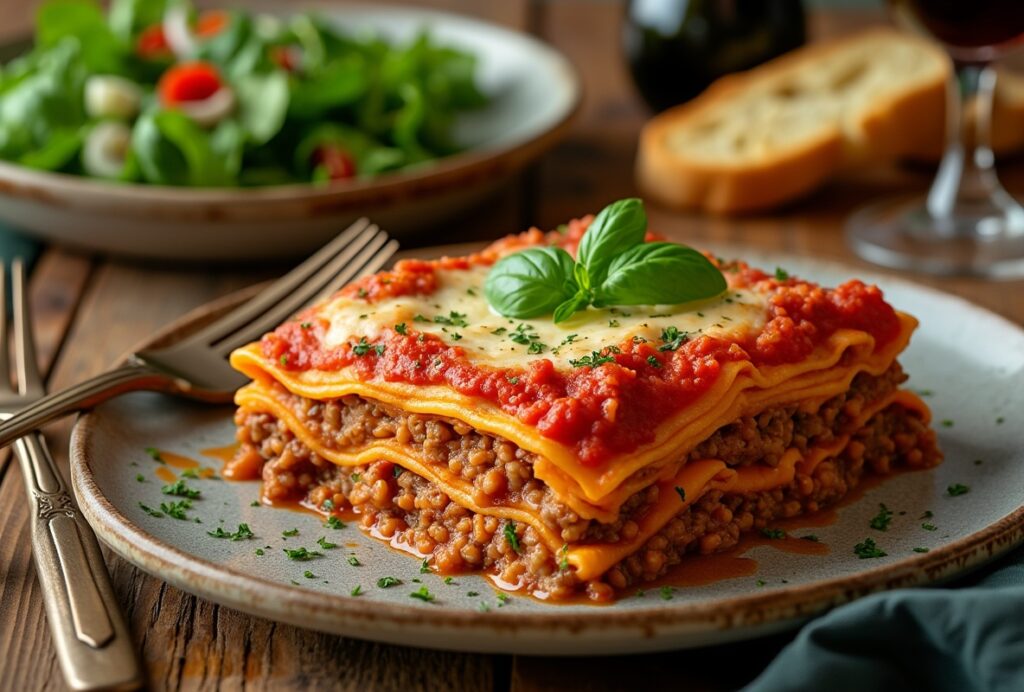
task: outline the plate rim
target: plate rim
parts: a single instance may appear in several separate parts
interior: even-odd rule
[[[415,6],[357,3],[330,5],[314,0],[305,0],[298,7],[289,7],[285,14],[314,9],[332,15],[365,12],[388,12],[441,21],[453,20],[463,24],[483,26],[523,41],[555,61],[570,94],[569,104],[553,123],[528,135],[496,148],[473,148],[437,159],[431,165],[410,171],[400,171],[339,186],[319,186],[313,183],[295,183],[257,187],[194,187],[112,182],[73,174],[33,169],[10,161],[0,160],[0,189],[3,197],[11,196],[55,202],[54,196],[72,196],[95,203],[139,204],[143,215],[152,211],[147,205],[160,204],[173,208],[192,209],[196,204],[247,207],[284,201],[334,202],[332,209],[385,198],[407,189],[422,193],[454,185],[462,180],[493,168],[501,171],[503,160],[515,161],[509,168],[514,170],[520,162],[539,156],[560,141],[580,114],[584,98],[584,85],[578,68],[563,52],[533,35],[476,17],[443,10]],[[0,43],[0,49],[23,43],[27,36],[18,34]]]
[[[1024,503],[1002,518],[970,534],[924,553],[909,555],[893,563],[872,567],[854,574],[744,595],[702,601],[666,603],[626,610],[595,606],[592,612],[561,612],[555,603],[543,612],[481,612],[464,609],[425,611],[417,606],[365,600],[336,593],[324,594],[275,582],[202,559],[152,536],[121,513],[100,490],[91,469],[89,452],[97,422],[97,414],[85,411],[75,422],[70,443],[72,485],[81,510],[99,537],[119,555],[147,573],[197,596],[260,617],[326,632],[398,644],[449,650],[542,655],[572,655],[652,652],[740,640],[790,628],[829,609],[867,595],[892,589],[936,584],[971,572],[1024,544]],[[817,267],[844,272],[867,282],[882,281],[948,301],[981,314],[1024,337],[1024,328],[999,314],[959,296],[897,276],[861,270],[849,264],[826,259],[813,261]],[[143,342],[150,345],[175,337],[241,302],[257,289],[253,286],[200,306]],[[424,637],[440,629],[459,632],[465,642],[473,633],[507,636],[498,646],[483,640],[469,647]],[[530,641],[530,637],[561,635],[558,645],[545,649]],[[749,255],[809,261],[790,254],[746,249]],[[602,637],[574,637],[583,630],[600,633]],[[708,243],[713,249],[728,252],[729,245]],[[446,246],[416,250],[443,252]]]

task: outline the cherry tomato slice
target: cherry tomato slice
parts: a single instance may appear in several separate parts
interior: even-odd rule
[[[348,152],[336,145],[327,144],[317,147],[312,156],[314,165],[322,167],[326,170],[329,179],[336,180],[351,178],[356,174],[355,162]]]
[[[168,69],[161,77],[157,86],[161,101],[164,105],[171,106],[179,103],[203,100],[211,96],[221,88],[222,82],[217,69],[211,64],[204,62],[191,62],[178,64]]]

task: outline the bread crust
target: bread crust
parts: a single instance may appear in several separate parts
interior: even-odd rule
[[[701,209],[718,214],[740,214],[773,208],[812,192],[840,170],[879,161],[898,159],[918,155],[943,140],[946,87],[951,68],[944,52],[927,41],[889,29],[879,28],[800,49],[747,72],[729,76],[716,82],[697,99],[668,110],[650,120],[641,131],[636,168],[637,183],[644,195],[670,207],[680,209]],[[772,151],[770,155],[736,160],[710,160],[708,156],[688,156],[670,144],[675,133],[696,131],[699,123],[727,110],[727,105],[748,90],[786,85],[787,77],[801,71],[812,71],[817,62],[844,51],[854,52],[876,41],[903,41],[923,56],[925,74],[912,86],[858,107],[852,118],[846,113],[816,123],[804,136]]]

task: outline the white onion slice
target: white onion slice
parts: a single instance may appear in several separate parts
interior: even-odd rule
[[[215,92],[204,100],[178,102],[174,105],[176,109],[187,115],[202,127],[212,127],[230,115],[234,109],[235,101],[233,90],[228,85],[223,85]]]
[[[166,40],[172,51],[179,60],[185,60],[191,58],[196,53],[197,45],[189,24],[189,14],[187,8],[181,4],[174,4],[166,10],[163,19],[163,29]]]
[[[83,166],[88,174],[96,177],[107,178],[116,178],[120,176],[124,168],[125,162],[131,139],[131,129],[123,123],[115,121],[105,121],[97,124],[91,129],[85,141],[82,156]]]
[[[113,75],[93,75],[86,80],[84,91],[85,108],[88,115],[93,118],[107,118],[130,119],[138,114],[142,96],[141,89],[133,82],[125,78]]]

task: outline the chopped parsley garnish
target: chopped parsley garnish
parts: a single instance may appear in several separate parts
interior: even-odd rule
[[[333,529],[341,529],[345,528],[345,524],[339,519],[335,516],[330,516],[325,523],[326,526]]]
[[[478,604],[477,609],[480,612],[488,612],[490,611],[490,607],[486,602],[482,602]]]
[[[933,517],[934,515],[932,511],[931,510],[927,510],[918,518],[921,519],[928,519]]]
[[[523,345],[529,345],[540,338],[536,332],[535,328],[524,323],[520,323],[516,327],[509,335],[509,339],[516,343]]]
[[[504,334],[508,331],[507,328],[503,327],[499,327],[490,332],[492,335],[496,335],[499,336]]]
[[[409,596],[416,599],[426,602],[432,602],[435,600],[435,596],[431,594],[426,586],[421,586],[418,590],[410,593]]]
[[[666,601],[672,599],[674,594],[674,588],[667,586],[662,586],[659,591],[661,599]]]
[[[892,520],[893,512],[887,508],[885,504],[879,503],[879,513],[871,519],[869,526],[873,529],[886,532]]]
[[[253,500],[250,504],[250,507],[261,507],[261,503],[257,500]]]
[[[312,579],[316,578],[316,576],[312,571],[308,570],[307,569],[304,573],[304,577],[308,579]]]
[[[519,382],[519,377],[517,376],[511,376],[513,377],[508,377],[506,378],[508,383],[513,385],[517,385]]]
[[[280,364],[285,366],[288,365],[289,361],[289,356],[288,354],[284,354],[280,356],[279,360]]]
[[[304,547],[293,549],[282,549],[289,559],[297,561],[307,561],[313,558],[322,556],[321,552],[308,550]]]
[[[521,549],[518,536],[517,537],[515,522],[509,521],[505,523],[503,531],[505,539],[516,553],[521,553]]]
[[[286,538],[291,537],[298,536],[300,531],[296,528],[286,530],[282,532],[282,537]]]
[[[353,473],[350,475],[350,479],[354,482],[359,482],[361,479],[361,474],[359,473]]]
[[[384,576],[377,580],[376,584],[378,588],[382,588],[383,589],[391,587],[402,584],[401,580],[392,576]]]
[[[414,322],[425,323],[429,323],[432,321],[425,316],[421,314],[416,314],[413,319]]]
[[[954,425],[954,421],[951,419],[945,419],[941,421],[941,425],[946,428],[952,428]]]
[[[786,535],[784,531],[780,529],[765,528],[761,529],[761,534],[767,538],[774,540],[783,539]]]
[[[394,465],[392,474],[395,479],[399,478],[404,470],[402,466]]]
[[[137,474],[136,477],[136,481],[140,483],[146,482],[146,480],[143,474]]]
[[[814,542],[820,542],[819,537],[813,534],[809,534],[804,536],[800,537],[802,541],[803,540]]]
[[[499,593],[495,596],[499,602],[499,607],[502,607],[510,601],[510,596],[505,593]]]
[[[432,573],[431,569],[428,562],[428,558],[423,558],[419,570],[420,574],[427,573]]]
[[[479,592],[474,591],[470,591],[466,593],[468,597],[476,597],[480,595]]]
[[[530,354],[539,354],[543,353],[547,349],[547,345],[539,341],[534,341],[529,343],[528,352]]]
[[[236,531],[232,533],[225,531],[222,527],[218,527],[213,531],[206,532],[211,536],[218,538],[226,538],[232,541],[238,541],[255,538],[255,535],[246,523],[240,523]]]
[[[567,555],[569,547],[565,542],[559,551],[559,567],[560,571],[566,571],[569,567],[568,557]]]
[[[177,502],[161,503],[160,508],[165,514],[173,518],[181,520],[187,520],[188,518],[186,511],[192,508],[192,502],[188,498]]]
[[[937,526],[933,524],[929,523],[923,523],[921,526],[922,529],[929,531],[933,531],[937,530]]]
[[[675,351],[682,345],[687,342],[689,338],[687,332],[680,332],[675,326],[669,326],[662,330],[661,338],[665,343],[659,347],[659,351]]]
[[[363,356],[368,353],[372,345],[367,341],[366,337],[361,337],[358,343],[352,347],[352,352],[357,356]]]
[[[361,585],[357,585],[350,591],[350,595],[354,597],[357,596],[361,595],[363,593]]]
[[[560,342],[559,346],[569,345],[575,342],[579,334],[573,333],[568,335]]]
[[[365,298],[368,296],[368,292],[365,288],[361,287],[357,290],[357,296],[361,298]]]
[[[362,563],[360,561],[356,556],[349,556],[347,559],[348,564],[355,567],[361,566]]]
[[[758,579],[756,582],[756,586],[758,587],[762,587],[766,586],[767,582],[762,579]]]
[[[923,547],[916,547],[912,550],[916,553],[925,553],[929,552],[929,548]]]
[[[608,324],[608,326],[612,328],[616,328],[620,326],[619,320],[615,319],[609,319]]]
[[[166,463],[162,457],[160,451],[153,447],[146,447],[145,450],[146,454],[150,456],[154,460],[160,463]]]
[[[788,272],[784,269],[780,267],[776,267],[774,274],[777,281],[784,281],[788,280],[790,276]]]
[[[165,485],[161,488],[162,494],[189,498],[190,499],[197,499],[201,494],[201,490],[189,488],[184,480],[180,479],[175,483],[170,485]]]
[[[661,362],[653,355],[649,355],[646,360],[649,365],[655,368],[661,368],[662,366]]]
[[[686,493],[684,488],[680,486],[675,486],[675,491],[679,496],[681,501],[684,502],[686,501]]]
[[[445,576],[443,580],[444,584],[447,585],[457,585],[452,576]]]
[[[141,502],[139,502],[138,505],[141,509],[149,515],[156,518],[161,518],[164,516],[163,513],[148,506]]]
[[[317,541],[318,545],[323,549],[327,550],[337,548],[337,544],[329,541],[324,537],[320,537]]]
[[[322,503],[321,508],[326,511],[330,511],[334,509],[335,505],[333,499],[327,499]]]
[[[947,491],[948,495],[953,497],[963,495],[969,492],[970,488],[963,484],[957,483],[947,487]]]
[[[857,557],[861,559],[867,559],[884,557],[888,554],[876,546],[873,539],[869,537],[865,539],[862,543],[858,543],[854,548],[854,552]]]
[[[308,322],[304,322],[300,323],[300,328],[305,330],[310,328],[312,327],[312,323],[307,321]]]
[[[617,347],[609,347],[600,351],[592,351],[591,355],[583,356],[578,359],[570,359],[569,364],[573,367],[597,367],[603,364],[612,362],[615,360],[612,354],[620,352]]]
[[[265,555],[265,551],[261,548],[257,548],[256,550],[255,548],[255,554],[258,556],[263,556]]]
[[[407,327],[405,322],[394,325],[394,329],[398,334],[405,335],[407,334]]]
[[[378,344],[374,346],[374,350],[377,356],[382,356],[385,351],[386,347],[384,344]]]
[[[1005,418],[1001,416],[1000,416],[996,418],[995,422],[997,425],[1001,425],[1005,422]]]

